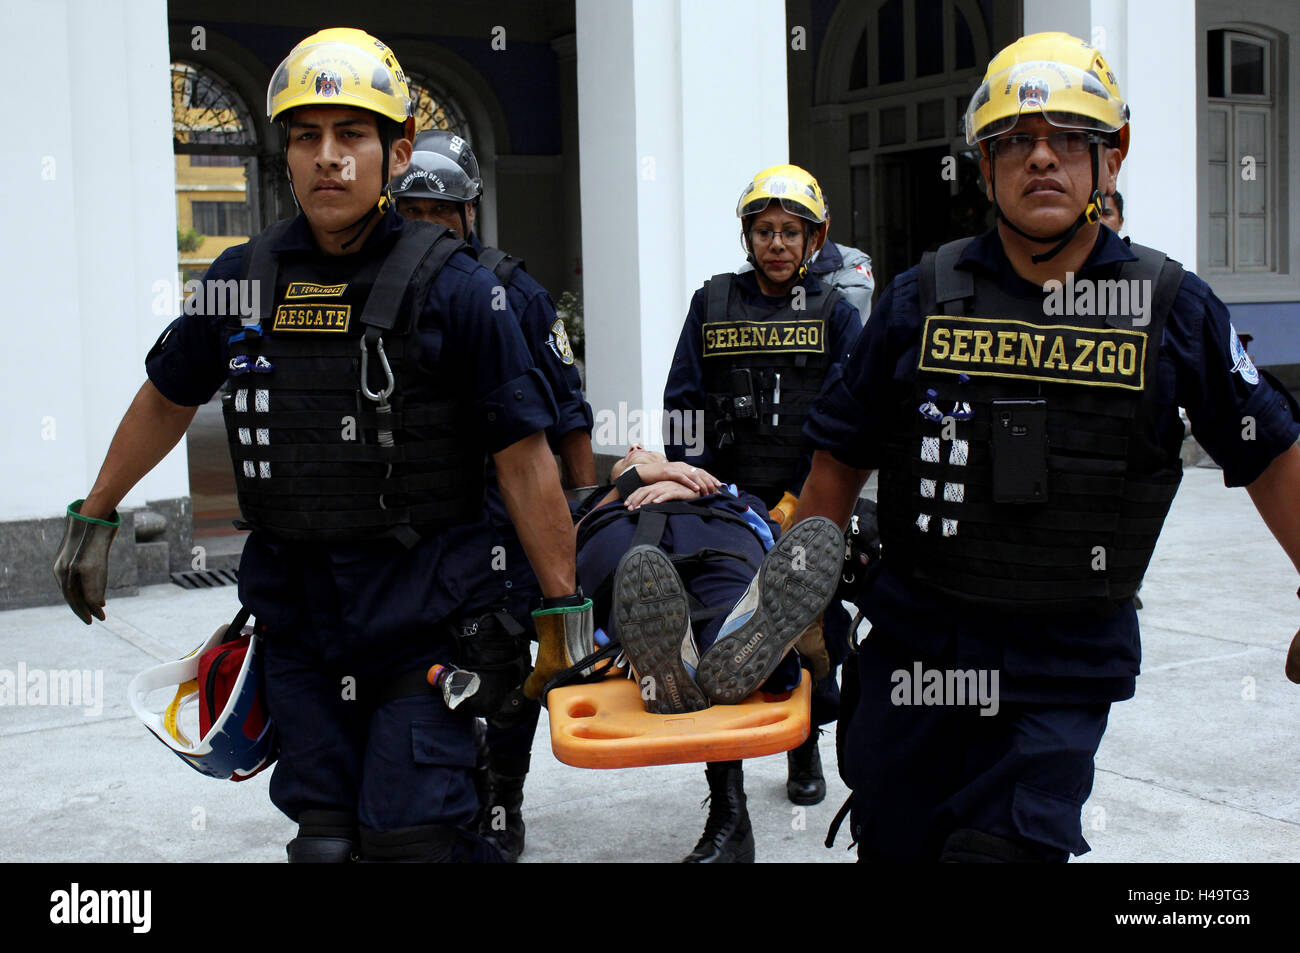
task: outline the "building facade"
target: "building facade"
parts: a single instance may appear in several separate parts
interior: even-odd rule
[[[598,452],[658,441],[662,387],[691,294],[709,275],[736,267],[742,257],[735,199],[756,169],[791,160],[818,175],[832,208],[831,238],[872,255],[878,290],[937,243],[984,228],[989,214],[976,158],[961,136],[960,118],[991,54],[1023,33],[1058,28],[1092,40],[1110,60],[1133,111],[1133,145],[1121,173],[1127,234],[1195,268],[1227,303],[1256,360],[1294,384],[1300,360],[1300,85],[1294,63],[1300,40],[1300,5],[1281,0],[568,0],[439,3],[436,7],[232,0],[217,7],[192,0],[59,0],[38,4],[4,0],[7,57],[15,73],[35,80],[10,106],[17,126],[34,132],[4,154],[2,189],[11,218],[3,258],[19,355],[8,382],[7,466],[0,506],[0,608],[58,601],[47,567],[59,539],[63,507],[86,492],[142,375],[143,355],[183,301],[183,285],[226,248],[293,211],[277,136],[263,109],[269,74],[298,39],[326,25],[362,26],[393,47],[416,88],[418,124],[456,130],[474,143],[487,188],[479,218],[480,236],[521,256],[552,295],[580,294],[585,314],[586,374]],[[129,495],[123,510],[153,509],[167,520],[165,569],[192,568],[190,464],[182,444]],[[114,585],[123,592],[142,579],[130,524],[115,547]]]

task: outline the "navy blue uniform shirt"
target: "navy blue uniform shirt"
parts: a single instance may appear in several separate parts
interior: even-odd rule
[[[581,380],[563,325],[545,288],[521,267],[516,268],[506,289],[506,297],[511,309],[519,319],[520,328],[534,365],[547,380],[555,400],[557,415],[555,423],[546,429],[548,443],[556,452],[561,438],[574,431],[591,431],[594,419],[592,411],[583,394]],[[490,468],[487,501],[494,525],[505,528],[513,526],[496,484],[495,471]],[[476,251],[481,253],[484,247],[476,235],[471,234],[471,243]]]
[[[704,410],[706,404],[702,358],[704,320],[707,314],[707,292],[702,286],[694,293],[669,373],[664,394],[664,410],[690,414]],[[697,417],[693,417],[689,428],[665,426],[665,452],[670,461],[684,461],[711,471],[714,466],[713,450],[702,427],[695,424]],[[856,308],[841,298],[832,310],[826,325],[830,346],[827,354],[828,376],[830,368],[844,359],[862,325],[862,320]],[[786,305],[790,296],[770,297],[760,292],[754,272],[750,271],[736,274],[732,284],[740,300],[757,314],[774,314]],[[787,489],[797,495],[808,472],[811,456],[810,449]],[[810,274],[799,282],[810,294],[819,291],[824,287]],[[715,473],[721,479],[730,480],[731,474]]]
[[[592,411],[583,394],[581,379],[564,329],[548,291],[523,268],[515,268],[506,292],[511,309],[518,318],[523,335],[534,364],[547,380],[556,403],[557,420],[546,432],[552,447],[557,449],[559,439],[576,430],[591,431],[594,419]],[[481,253],[484,247],[477,235],[471,234],[470,242],[477,253]]]
[[[887,553],[861,604],[872,624],[927,654],[956,653],[956,667],[1001,669],[1001,689],[1004,700],[1121,700],[1131,696],[1141,660],[1137,614],[1132,604],[1105,618],[1055,614],[1025,616],[978,609],[915,590],[887,567]],[[1300,431],[1282,396],[1263,381],[1234,352],[1234,336],[1225,307],[1199,276],[1186,272],[1165,325],[1154,386],[1159,435],[1182,432],[1177,407],[1185,407],[1197,440],[1223,468],[1225,485],[1242,486],[1253,482],[1276,457],[1294,444]],[[879,469],[891,409],[913,391],[922,323],[918,294],[918,270],[915,266],[899,276],[883,294],[846,361],[832,371],[803,428],[815,447],[829,452],[842,463],[861,469]],[[1004,290],[1017,296],[1042,301],[1046,292],[1013,272],[995,228],[969,243],[957,265],[994,276]],[[1096,267],[1136,258],[1125,243],[1104,226],[1079,276]],[[1256,440],[1242,440],[1243,416],[1256,420]]]
[[[330,603],[340,622],[341,651],[411,638],[459,610],[476,609],[496,596],[491,550],[497,538],[485,516],[480,522],[457,525],[406,550],[391,541],[294,545],[254,531],[245,544],[240,570],[240,598],[259,620],[275,628],[303,622],[303,601]],[[416,326],[430,374],[450,375],[476,416],[475,427],[485,454],[492,454],[556,423],[555,404],[545,377],[534,366],[513,310],[493,307],[496,278],[468,254],[453,254],[432,285]],[[186,314],[170,324],[145,360],[149,378],[167,400],[190,407],[208,402],[226,378],[227,317]],[[386,214],[356,254],[325,257],[316,246],[305,218],[300,214],[276,245],[289,269],[293,254],[315,255],[327,260],[343,281],[358,271],[364,262],[387,253],[398,238],[404,220],[394,213]],[[239,279],[245,245],[228,248],[208,269],[206,280]]]

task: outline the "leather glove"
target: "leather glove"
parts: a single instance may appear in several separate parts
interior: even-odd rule
[[[789,526],[797,505],[797,498],[787,490],[776,506],[769,513],[769,518],[773,521],[778,523],[783,534]]]
[[[810,661],[813,677],[819,680],[830,674],[831,668],[828,652],[825,643],[821,618],[817,618],[799,637],[795,645],[801,657]]]
[[[109,521],[82,516],[79,511],[85,500],[79,499],[70,504],[67,509],[64,535],[56,556],[53,571],[61,592],[74,613],[87,625],[92,624],[92,615],[103,622],[108,570],[108,556],[111,544],[121,523],[121,518],[115,509]]]
[[[1285,672],[1288,679],[1294,683],[1300,684],[1300,631],[1299,629],[1290,646],[1285,665]],[[1300,589],[1297,589],[1297,596],[1300,597]]]
[[[539,643],[537,661],[524,686],[524,694],[531,699],[541,699],[545,685],[555,675],[595,652],[593,602],[579,592],[571,596],[543,601],[543,608],[533,611],[532,616]],[[552,602],[571,603],[553,606],[547,604]]]

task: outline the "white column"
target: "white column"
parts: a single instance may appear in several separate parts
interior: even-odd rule
[[[666,376],[692,293],[713,273],[734,270],[743,259],[734,209],[742,189],[756,171],[787,160],[786,27],[782,0],[738,4],[712,0],[577,0],[579,116],[588,397],[598,417],[594,438],[599,452],[619,451],[630,439],[659,446],[659,432],[633,432],[601,424],[660,411]]]
[[[1023,0],[1023,35],[1041,32],[1065,32],[1087,39],[1090,35],[1090,20],[1089,3],[1078,0]]]
[[[1073,33],[1097,46],[1113,69],[1132,112],[1130,150],[1122,167],[1118,186],[1125,199],[1125,234],[1142,244],[1162,250],[1191,270],[1197,266],[1197,201],[1196,136],[1197,97],[1195,8],[1193,0],[1093,0],[1081,3],[1070,0],[1024,0],[1024,34],[1055,29]]]
[[[89,490],[120,418],[144,378],[143,357],[159,331],[174,314],[154,314],[154,281],[175,282],[175,208],[166,2],[162,0],[106,0],[96,5],[55,0],[42,3],[6,3],[0,48],[13,78],[23,77],[6,101],[7,120],[24,134],[10,140],[0,160],[0,196],[9,237],[3,262],[7,348],[4,424],[0,429],[0,450],[6,462],[5,491],[0,497],[0,521],[60,515],[68,502]],[[184,444],[126,499],[128,506],[189,493]]]
[[[1145,0],[1127,3],[1126,30],[1127,61],[1118,75],[1122,90],[1132,109],[1130,150],[1121,170],[1120,188],[1125,200],[1125,232],[1136,242],[1162,250],[1192,271],[1197,267],[1197,98],[1195,13],[1192,0]]]

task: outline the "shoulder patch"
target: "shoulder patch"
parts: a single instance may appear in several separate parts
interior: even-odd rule
[[[1239,374],[1251,385],[1257,385],[1259,381],[1259,374],[1233,326],[1230,323],[1230,352],[1233,363],[1232,371]]]
[[[564,365],[572,365],[574,361],[574,356],[562,318],[557,318],[550,328],[550,335],[547,340],[547,344]]]

